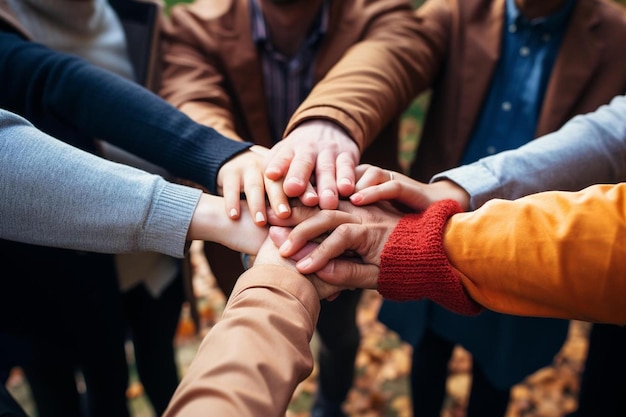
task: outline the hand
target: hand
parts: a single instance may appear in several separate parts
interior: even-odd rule
[[[357,182],[355,188],[355,193],[350,196],[350,200],[353,204],[361,206],[385,200],[392,200],[413,211],[422,211],[435,202],[447,199],[458,201],[465,211],[469,208],[470,196],[462,187],[449,180],[443,180],[428,184],[414,180],[400,173],[390,171],[371,165],[363,164],[356,167]]]
[[[273,238],[267,238],[259,250],[254,262],[253,268],[260,265],[275,265],[282,266],[288,269],[295,270],[294,260],[284,258],[279,253],[272,239],[283,240],[287,238],[289,232],[289,228],[272,227],[270,234]],[[346,287],[341,287],[329,284],[321,280],[314,275],[302,276],[309,280],[314,286],[320,299],[327,299],[332,300]],[[307,244],[298,253],[294,255],[297,258],[304,256],[316,246],[312,244]]]
[[[328,283],[353,288],[376,288],[380,269],[380,257],[386,241],[402,216],[400,212],[385,202],[365,207],[357,207],[345,201],[341,201],[337,210],[323,210],[307,207],[292,207],[292,216],[288,219],[269,219],[272,224],[277,223],[283,226],[295,225],[286,239],[280,239],[271,234],[269,235],[279,247],[280,255],[287,257],[301,257],[296,264],[297,269],[304,274],[314,273]],[[300,251],[313,240],[321,238],[319,245],[303,257]]]
[[[223,195],[228,216],[232,219],[239,219],[241,214],[240,197],[241,192],[245,193],[247,203],[254,221],[258,225],[265,225],[267,218],[265,195],[267,194],[270,206],[276,215],[280,217],[288,217],[291,213],[288,198],[283,191],[282,181],[275,181],[268,178],[263,175],[264,162],[268,149],[258,145],[254,145],[247,151],[236,156],[224,164],[218,173],[217,184],[218,194]]]
[[[187,240],[199,240],[217,242],[236,251],[255,255],[269,232],[267,227],[260,227],[255,224],[252,216],[248,212],[248,207],[242,206],[242,219],[231,219],[224,211],[224,198],[204,193],[201,197],[193,215],[187,235]]]
[[[265,176],[270,179],[277,181],[284,178],[283,188],[286,195],[292,197],[305,196],[300,200],[306,205],[313,205],[305,194],[311,177],[315,172],[315,183],[320,207],[326,209],[336,209],[339,199],[339,195],[348,197],[353,191],[355,182],[355,168],[360,158],[360,152],[356,143],[338,126],[334,123],[322,120],[315,120],[303,123],[270,150],[267,160]]]

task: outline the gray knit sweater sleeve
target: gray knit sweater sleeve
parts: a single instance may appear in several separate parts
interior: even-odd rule
[[[197,189],[169,183],[162,178],[128,166],[114,163],[74,148],[39,131],[23,118],[0,109],[0,238],[34,244],[98,252],[117,253],[144,251],[154,251],[177,257],[183,257],[187,230],[202,191]]]
[[[576,191],[597,183],[614,183],[626,180],[626,100],[626,96],[618,96],[607,105],[602,106],[594,112],[574,117],[559,130],[532,141],[517,149],[500,153],[480,160],[478,162],[449,170],[434,176],[431,182],[443,179],[450,179],[465,189],[471,195],[470,208],[476,209],[492,198],[514,199],[530,194],[549,190]]]

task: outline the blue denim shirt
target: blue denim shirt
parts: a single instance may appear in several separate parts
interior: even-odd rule
[[[489,155],[521,146],[534,138],[537,123],[544,95],[550,76],[575,0],[569,0],[561,9],[549,16],[529,20],[521,14],[513,0],[506,0],[506,21],[503,32],[501,57],[497,65],[480,117],[463,156],[461,164],[467,164]]]

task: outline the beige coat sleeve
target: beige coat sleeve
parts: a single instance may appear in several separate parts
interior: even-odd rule
[[[536,194],[514,201],[492,200],[474,212],[457,214],[450,219],[444,234],[444,246],[450,262],[458,271],[464,286],[474,300],[485,307],[502,313],[533,316],[542,316],[621,324],[626,324],[626,182],[615,185],[596,185],[579,192],[548,192]]]
[[[227,90],[223,65],[220,61],[219,45],[222,41],[215,26],[219,23],[218,16],[222,13],[221,6],[227,6],[230,2],[198,1],[191,5],[180,4],[171,8],[169,16],[163,20],[163,28],[161,32],[160,53],[160,64],[162,71],[160,78],[159,95],[197,122],[212,127],[229,138],[241,141],[242,139],[237,133],[233,104],[232,91]],[[203,19],[197,16],[198,10],[202,10],[208,17]]]
[[[313,359],[309,344],[318,318],[320,303],[316,290],[310,282],[297,273],[277,266],[254,266],[240,277],[228,301],[220,321],[209,331],[173,397],[163,417],[235,416],[240,417],[283,417],[296,386],[310,374],[313,368]]]

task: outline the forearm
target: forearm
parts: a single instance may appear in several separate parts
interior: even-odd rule
[[[222,317],[205,338],[173,397],[163,417],[182,415],[192,417],[211,415],[232,416],[283,416],[297,385],[309,375],[313,367],[313,359],[309,344],[314,331],[320,307],[319,298],[312,284],[300,275],[278,266],[263,265],[253,267],[240,277],[226,306]]]
[[[594,186],[577,193],[544,193],[527,197],[513,202],[493,200],[475,212],[458,214],[451,219],[445,233],[444,247],[452,265],[461,272],[460,281],[473,299],[487,308],[511,314],[554,317],[626,324],[626,310],[624,300],[626,292],[626,220],[626,183],[614,186],[608,185]]]
[[[533,141],[515,150],[504,152],[482,159],[476,163],[449,170],[435,176],[433,180],[449,179],[464,188],[471,195],[470,208],[474,209],[481,206],[487,201],[493,198],[515,199],[529,194],[551,190],[575,191],[597,183],[613,183],[626,180],[626,125],[623,121],[626,113],[626,96],[618,96],[608,105],[601,107],[595,112],[575,117],[558,131]]]
[[[100,252],[115,253],[142,251],[155,251],[178,257],[183,257],[187,231],[200,194],[200,190],[168,183],[160,177],[123,165],[117,164],[84,152],[47,136],[19,117],[0,109],[1,128],[0,137],[0,164],[3,174],[0,183],[0,232],[0,238],[34,244]]]
[[[322,118],[335,122],[350,134],[362,151],[373,141],[387,123],[404,111],[416,96],[427,89],[438,74],[440,63],[438,57],[443,56],[447,41],[447,11],[441,2],[425,3],[416,17],[411,7],[404,2],[396,2],[377,18],[361,39],[351,47],[316,86],[293,115],[284,134],[285,137],[300,124],[307,120]]]
[[[224,162],[251,145],[244,143],[238,143],[222,136],[212,129],[198,124],[159,97],[131,82],[71,56],[58,53],[9,33],[0,33],[3,46],[0,50],[0,79],[4,87],[0,90],[0,106],[22,115],[50,134],[63,138],[67,128],[72,128],[86,137],[96,137],[107,141],[168,170],[172,175],[191,180],[206,187],[210,192],[215,193],[217,172]]]

